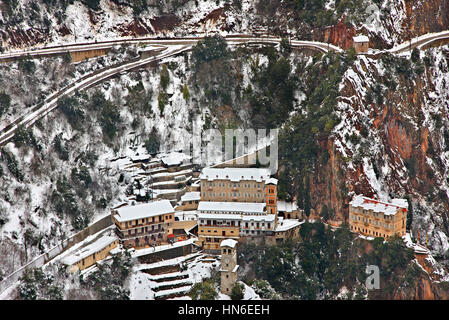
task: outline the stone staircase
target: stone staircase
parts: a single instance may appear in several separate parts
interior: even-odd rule
[[[154,293],[154,300],[164,300],[179,297],[186,296],[190,290],[194,283],[194,279],[192,277],[192,273],[188,270],[198,264],[196,263],[205,263],[212,262],[212,257],[205,255],[201,252],[199,252],[189,256],[181,262],[176,262],[169,264],[159,265],[147,268],[140,271],[147,273],[150,280],[154,283],[151,288]],[[188,267],[185,269],[181,270],[181,264]]]

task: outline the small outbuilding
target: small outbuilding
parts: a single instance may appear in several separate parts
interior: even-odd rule
[[[369,39],[368,37],[364,35],[359,35],[361,36],[357,36],[353,37],[353,45],[357,54],[362,53],[366,53],[368,52],[369,44]]]

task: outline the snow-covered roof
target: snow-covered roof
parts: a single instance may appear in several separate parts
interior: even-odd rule
[[[413,249],[415,253],[422,254],[428,254],[430,253],[428,249],[420,244],[414,243],[413,242],[411,239],[410,233],[407,232],[403,237],[402,235],[402,240],[403,238],[406,245],[406,246]]]
[[[186,240],[181,241],[177,241],[172,244],[163,245],[155,246],[153,249],[152,247],[146,248],[138,249],[131,253],[132,257],[134,258],[142,256],[147,255],[154,252],[159,252],[163,251],[170,250],[176,247],[180,247],[190,245],[194,243],[194,242],[198,240],[198,238],[194,237],[191,238]],[[158,263],[150,264],[153,266],[159,265],[164,265],[164,262],[169,265],[171,263],[171,259],[167,259],[169,260],[159,261]]]
[[[278,200],[277,202],[277,206],[278,212],[292,212],[298,210],[298,206],[297,206],[296,202],[287,202],[282,200]]]
[[[169,166],[178,165],[182,164],[184,160],[188,160],[192,158],[191,157],[186,155],[186,154],[179,152],[173,152],[169,154],[161,159],[161,160],[165,165]]]
[[[117,221],[121,222],[144,218],[174,212],[174,209],[169,200],[159,200],[151,202],[132,206],[122,207],[117,209],[117,214],[113,215],[117,220]]]
[[[244,215],[242,218],[243,221],[258,221],[273,222],[275,219],[275,215],[273,214],[267,214],[265,215]]]
[[[181,197],[181,201],[192,201],[199,200],[201,199],[200,192],[187,192],[182,196]]]
[[[353,41],[357,43],[364,42],[369,42],[369,38],[368,37],[364,35],[359,35],[361,36],[357,36],[353,37]]]
[[[277,232],[281,232],[289,230],[302,224],[304,222],[301,222],[295,219],[285,219],[279,218],[276,230],[274,231]]]
[[[198,211],[221,212],[231,212],[247,214],[255,213],[256,214],[262,214],[265,212],[265,208],[266,204],[264,203],[258,203],[236,202],[220,202],[204,201],[200,201],[198,207]]]
[[[233,248],[237,245],[238,242],[236,240],[230,239],[226,239],[222,241],[220,245],[221,247],[226,246]]]
[[[135,162],[140,161],[145,161],[150,159],[151,157],[150,155],[144,154],[142,155],[134,155],[130,156],[130,159]]]
[[[391,203],[400,207],[408,209],[408,203],[407,199],[393,199],[392,198]]]
[[[198,219],[208,219],[235,220],[241,220],[241,218],[242,218],[240,214],[231,214],[213,213],[199,213],[198,215]]]
[[[349,204],[353,207],[359,207],[365,210],[373,210],[373,212],[380,212],[386,215],[395,215],[399,209],[408,209],[408,203],[406,199],[393,199],[391,203],[384,202],[374,199],[369,198],[362,195],[356,195]]]
[[[208,181],[219,180],[228,180],[236,182],[244,180],[253,180],[259,182],[266,181],[271,178],[271,174],[269,169],[263,168],[204,168],[201,173],[199,179],[207,179]]]
[[[104,236],[99,239],[93,243],[72,254],[68,255],[61,259],[61,263],[68,265],[72,265],[89,256],[95,253],[100,251],[110,244],[117,240],[117,238],[113,236]]]
[[[147,196],[146,195],[146,189],[142,188],[143,189],[134,189],[133,192],[134,195],[139,195],[143,197]]]
[[[180,211],[175,211],[175,217],[177,217],[181,219],[182,217],[189,218],[196,218],[198,214],[198,211],[196,210],[186,210],[188,211],[178,210]]]
[[[277,185],[278,181],[278,180],[274,178],[269,178],[271,179],[266,180],[265,184],[272,184]]]

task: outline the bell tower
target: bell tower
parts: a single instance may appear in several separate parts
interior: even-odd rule
[[[229,295],[233,287],[237,281],[237,273],[239,265],[237,263],[237,241],[232,239],[226,239],[221,242],[221,266],[220,270],[221,276],[221,293]]]
[[[275,216],[275,228],[277,225],[277,184],[278,180],[274,178],[271,178],[266,181],[265,185],[265,189],[266,195],[265,193],[266,203],[267,213],[270,214],[274,214]]]

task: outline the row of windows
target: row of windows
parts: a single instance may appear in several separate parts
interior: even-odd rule
[[[351,226],[351,229],[355,231],[360,231],[365,233],[366,234],[374,236],[383,237],[385,238],[390,236],[387,234],[375,231],[371,231],[371,230],[358,227],[358,228],[354,226]],[[398,234],[402,236],[405,235],[405,231],[401,231],[403,232],[398,232]]]
[[[246,222],[244,225],[245,228],[249,228],[250,226],[253,227],[255,226],[257,228],[261,227],[265,227],[265,222],[261,222],[260,224],[259,222],[253,223],[255,222],[250,223]],[[267,223],[266,226],[269,230],[271,227],[271,223]]]
[[[201,229],[200,232],[203,233],[204,233],[206,229]],[[213,233],[218,233],[218,230],[215,229],[214,231],[213,229]],[[207,229],[207,232],[210,233],[212,232],[210,229]],[[234,231],[232,230],[228,231],[233,234],[234,234]],[[222,231],[222,233],[225,233],[225,231]]]
[[[200,220],[200,225],[209,225],[226,226],[240,226],[240,221],[236,221],[218,220],[202,220],[204,219]]]
[[[208,225],[227,226],[240,226],[240,221],[225,221],[217,220],[219,221],[213,220],[205,220],[201,219],[200,221],[200,225]],[[263,227],[267,226],[267,228],[271,228],[271,223],[259,222],[245,222],[244,225],[245,228],[249,228],[249,226],[262,227]]]
[[[390,224],[388,224],[384,222],[382,222],[375,220],[370,219],[366,217],[362,217],[353,215],[352,218],[353,221],[359,221],[364,222],[378,226],[381,226],[388,229],[390,228]]]
[[[373,212],[373,210],[365,210],[359,207],[352,207],[352,210],[353,212],[367,215],[378,218],[382,218],[386,220],[394,220],[394,215],[385,215],[382,213],[377,212]]]
[[[211,192],[203,192],[203,197],[209,196],[210,197],[217,197],[215,196],[222,197],[228,197],[226,196],[233,197],[242,197],[240,196],[247,198],[263,198],[263,194],[259,193],[252,194],[248,193],[232,192],[227,193],[225,192],[217,192],[219,193]]]
[[[218,211],[218,214],[234,214],[241,215],[239,214],[248,215],[263,215],[266,213],[260,212],[248,212],[230,211],[220,211],[204,210],[200,210],[200,213],[217,213]]]
[[[384,233],[383,234],[377,231],[371,231],[371,230],[358,227],[359,228],[352,226],[351,225],[351,229],[355,231],[359,231],[369,235],[381,237],[385,238],[389,236]]]
[[[226,183],[222,182],[214,183],[216,182],[211,182],[205,183],[207,182],[202,182],[201,186],[206,187],[208,186],[211,187],[219,186],[217,187],[226,187],[226,185],[230,187],[238,187],[251,188],[252,186],[255,188],[261,188],[262,186],[263,185],[254,183],[253,185],[250,183]]]
[[[195,204],[193,203],[198,204],[199,202],[199,200],[191,200],[189,201],[183,201],[183,204],[188,204],[186,203],[191,204]]]
[[[262,234],[263,231],[257,230],[245,230],[247,231],[242,231],[242,235],[250,235],[248,234],[254,235],[258,235]]]
[[[155,228],[155,227],[156,226],[152,225],[150,230],[150,227],[145,227],[133,229],[123,231],[123,235],[127,236],[128,235],[133,235],[140,234],[151,231],[152,232],[156,231],[161,232],[165,231],[164,230],[164,228],[159,225],[159,228]]]
[[[126,221],[125,223],[125,227],[128,228],[128,226],[135,226],[139,224],[141,224],[153,222],[163,222],[164,220],[164,216],[160,215],[162,216],[157,216],[140,219],[138,219],[130,221]],[[173,216],[174,215],[170,214],[166,216],[166,220],[169,220],[173,218]]]

